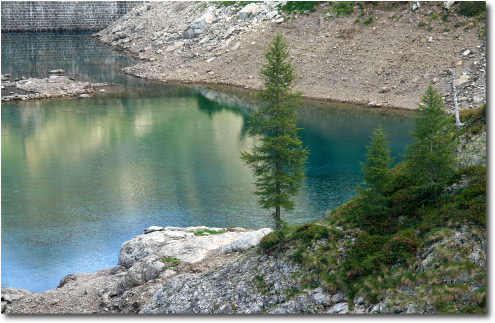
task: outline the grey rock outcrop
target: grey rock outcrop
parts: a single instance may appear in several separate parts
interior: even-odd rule
[[[259,10],[259,5],[256,3],[250,3],[241,9],[238,14],[239,19],[243,20],[247,18],[256,14]]]
[[[1,287],[1,313],[4,313],[8,306],[14,302],[23,298],[29,295],[33,294],[27,290],[7,287]]]
[[[185,228],[175,227],[149,227],[145,231],[149,233],[137,236],[122,244],[117,266],[88,274],[71,274],[63,278],[58,287],[40,294],[27,294],[22,298],[10,304],[3,300],[4,295],[14,295],[2,287],[2,306],[6,313],[27,314],[31,313],[58,314],[111,313],[136,313],[166,281],[178,275],[196,275],[208,269],[236,258],[241,255],[238,251],[243,250],[272,230],[264,229],[256,231],[239,228],[210,228],[202,226]],[[229,253],[221,252],[224,246],[230,246]],[[219,233],[206,235],[205,231]],[[14,296],[6,296],[5,300],[10,300]]]

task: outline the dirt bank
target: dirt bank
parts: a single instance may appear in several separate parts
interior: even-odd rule
[[[230,85],[250,89],[258,89],[261,83],[257,72],[263,61],[263,53],[275,33],[283,33],[290,45],[293,63],[299,75],[294,87],[303,91],[306,97],[329,101],[337,101],[375,106],[415,109],[428,83],[433,81],[444,97],[448,110],[453,109],[451,70],[455,72],[461,109],[477,107],[486,101],[486,76],[485,41],[479,39],[485,24],[484,20],[459,16],[455,6],[445,11],[442,2],[423,3],[417,10],[411,10],[414,2],[367,4],[361,10],[357,5],[352,16],[336,17],[327,11],[330,5],[325,3],[317,7],[316,12],[288,17],[277,11],[276,3],[264,2],[248,15],[241,16],[239,7],[189,2],[169,3],[158,2],[140,6],[96,35],[100,40],[144,60],[142,64],[126,68],[126,72],[139,77],[167,82],[174,81],[193,83]]]

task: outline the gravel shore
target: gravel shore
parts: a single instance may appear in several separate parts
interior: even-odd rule
[[[263,61],[263,53],[275,33],[282,33],[289,42],[293,63],[299,76],[295,83],[295,89],[302,90],[306,98],[359,104],[375,107],[415,109],[428,83],[432,81],[442,94],[448,110],[453,110],[452,83],[452,71],[456,77],[457,94],[461,109],[475,108],[486,102],[486,42],[479,37],[486,23],[482,20],[457,15],[455,6],[446,11],[442,2],[423,3],[420,8],[413,10],[411,1],[398,4],[381,2],[376,6],[367,3],[363,9],[355,9],[351,16],[338,17],[328,12],[329,4],[318,5],[316,12],[287,16],[277,10],[276,2],[265,2],[258,4],[247,13],[241,14],[245,8],[232,6],[227,7],[211,3],[185,2],[154,2],[139,6],[96,35],[101,41],[143,60],[141,64],[125,68],[125,72],[139,77],[166,82],[178,81],[184,83],[226,85],[252,90],[258,89],[261,83],[257,72]],[[371,23],[364,24],[371,17]]]

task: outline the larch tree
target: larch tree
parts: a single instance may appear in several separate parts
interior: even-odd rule
[[[255,138],[255,144],[250,152],[243,151],[241,157],[252,170],[256,178],[255,184],[256,188],[255,194],[259,196],[259,202],[262,207],[268,209],[275,209],[273,213],[276,231],[282,228],[281,208],[288,211],[292,210],[296,207],[293,198],[297,193],[305,176],[305,163],[307,159],[308,151],[302,147],[302,143],[298,136],[297,119],[297,108],[301,103],[301,93],[292,90],[292,83],[296,77],[295,71],[289,60],[289,51],[287,43],[279,33],[274,38],[265,54],[266,62],[262,67],[260,74],[264,84],[257,94],[263,105],[255,112],[250,123],[249,136]]]

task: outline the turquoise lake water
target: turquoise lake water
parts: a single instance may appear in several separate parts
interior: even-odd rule
[[[73,99],[36,101],[2,104],[1,119],[2,148],[1,203],[2,285],[40,292],[57,286],[61,278],[69,273],[90,272],[116,265],[120,245],[152,225],[237,227],[258,228],[271,226],[270,212],[257,206],[251,170],[239,159],[240,151],[253,144],[246,133],[251,106],[233,95],[203,88],[149,82],[131,77],[120,72],[120,68],[133,64],[132,60],[99,43],[87,34],[21,34],[2,34],[2,74],[10,73],[15,77],[45,77],[51,69],[64,69],[69,75],[79,79],[119,84],[123,91],[98,95],[86,100]],[[411,141],[409,133],[414,127],[411,113],[306,103],[299,110],[300,137],[310,152],[304,185],[296,199],[296,211],[281,214],[288,223],[301,223],[323,218],[327,212],[353,196],[355,186],[361,182],[360,169],[371,133],[380,123],[392,141],[392,154],[397,157]]]

